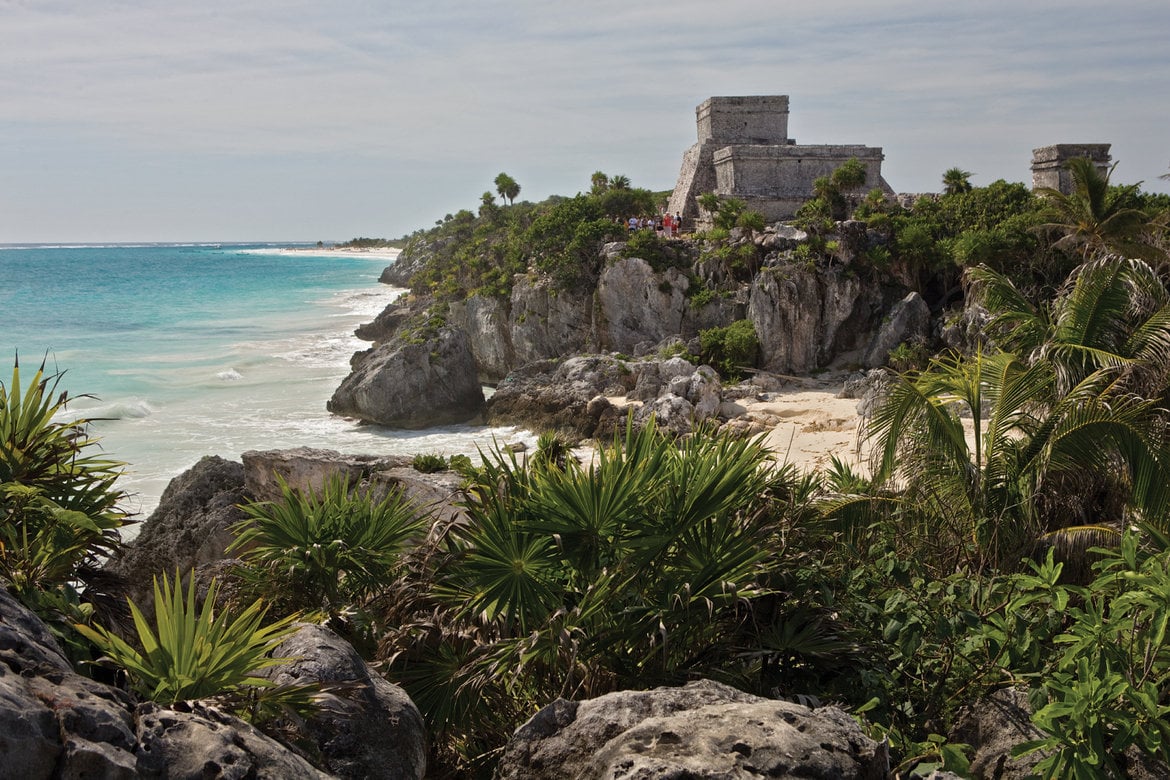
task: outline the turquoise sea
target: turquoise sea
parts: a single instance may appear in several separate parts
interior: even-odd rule
[[[283,245],[127,244],[95,246],[0,246],[0,380],[7,386],[17,351],[26,381],[44,359],[49,370],[65,371],[61,387],[77,398],[68,408],[80,416],[102,418],[92,425],[106,454],[128,464],[119,486],[131,494],[126,507],[143,518],[153,510],[169,480],[209,453],[236,460],[246,450],[310,446],[357,453],[475,452],[476,446],[525,434],[511,430],[456,426],[413,432],[366,426],[328,414],[324,404],[347,373],[352,353],[370,346],[351,335],[358,324],[369,321],[401,292],[376,281],[390,259]]]

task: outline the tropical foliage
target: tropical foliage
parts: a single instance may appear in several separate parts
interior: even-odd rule
[[[768,595],[777,600],[780,578],[767,576],[767,562],[783,549],[784,495],[791,501],[795,475],[770,475],[760,443],[721,435],[698,436],[680,444],[670,441],[650,425],[640,430],[629,427],[585,467],[573,459],[537,458],[526,468],[509,453],[492,453],[469,486],[468,523],[449,526],[429,566],[433,582],[417,613],[424,618],[387,639],[382,654],[395,659],[396,673],[428,716],[436,733],[470,760],[509,734],[524,711],[558,696],[577,698],[633,685],[676,683],[698,675],[757,680],[769,653],[761,652],[762,631],[781,627],[763,615],[752,616],[751,603]]]
[[[147,699],[167,704],[179,701],[235,694],[245,687],[261,688],[273,686],[272,682],[256,675],[259,670],[288,660],[270,657],[270,651],[295,630],[293,615],[264,626],[266,610],[258,600],[236,616],[215,610],[217,585],[213,579],[201,608],[196,607],[194,578],[183,592],[177,571],[174,584],[165,576],[154,581],[154,627],[133,601],[128,600],[140,647],[132,646],[117,634],[99,625],[91,627],[79,623],[76,628],[98,646],[110,662],[128,673],[135,689]]]
[[[236,538],[228,551],[239,550],[242,560],[260,575],[267,593],[285,593],[285,602],[294,610],[324,610],[334,615],[349,605],[359,605],[394,578],[406,549],[426,528],[426,516],[398,491],[389,491],[379,498],[370,487],[363,491],[355,490],[343,476],[330,477],[321,490],[302,493],[278,478],[283,496],[277,501],[251,503],[242,507],[247,517],[233,528]]]
[[[120,544],[119,529],[130,521],[118,504],[123,495],[114,487],[123,465],[94,453],[96,441],[87,434],[88,419],[68,415],[69,394],[59,390],[62,374],[46,374],[43,364],[24,385],[17,359],[9,383],[0,382],[0,576],[26,604],[43,615],[67,646],[74,646],[69,622],[88,619],[98,589],[90,587],[89,599],[82,601],[81,592],[97,575],[98,564]]]

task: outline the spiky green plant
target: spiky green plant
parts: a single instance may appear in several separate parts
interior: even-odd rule
[[[279,479],[282,496],[279,501],[257,502],[243,506],[247,518],[232,527],[237,536],[228,550],[237,551],[248,565],[265,573],[272,592],[281,591],[295,608],[337,610],[359,604],[392,579],[405,551],[427,528],[427,516],[397,490],[388,491],[383,498],[376,498],[371,490],[354,491],[345,477],[335,476],[327,480],[322,490],[303,493],[290,487],[283,479]]]
[[[272,687],[272,682],[255,674],[259,670],[289,660],[269,657],[271,650],[295,630],[293,615],[264,626],[267,609],[259,599],[237,616],[214,610],[218,585],[213,579],[201,609],[197,609],[194,579],[184,593],[176,571],[174,584],[165,576],[154,580],[154,628],[132,600],[128,601],[141,649],[135,648],[116,634],[97,624],[93,628],[79,623],[75,628],[97,645],[110,661],[127,672],[136,690],[150,700],[170,704],[180,700],[199,699],[238,692],[245,687]]]
[[[43,617],[74,658],[85,658],[84,644],[70,631],[72,621],[89,619],[93,605],[82,600],[81,593],[101,559],[108,556],[120,543],[118,529],[129,522],[126,513],[117,506],[123,494],[114,487],[123,464],[92,454],[97,442],[88,435],[88,419],[67,416],[68,394],[57,390],[63,374],[46,375],[43,363],[26,387],[22,383],[19,360],[15,360],[10,384],[0,383],[0,575],[24,603]],[[85,599],[94,599],[97,589],[88,587]]]
[[[563,467],[527,467],[508,452],[489,454],[468,489],[468,523],[451,525],[446,537],[446,554],[436,562],[430,609],[413,634],[420,645],[383,647],[383,654],[395,656],[396,674],[421,703],[440,740],[471,747],[470,735],[497,743],[515,728],[518,714],[556,697],[592,696],[621,687],[677,682],[697,674],[736,675],[758,658],[742,651],[753,644],[746,620],[747,603],[766,591],[767,562],[777,549],[775,518],[763,509],[774,478],[761,442],[704,431],[679,443],[659,433],[652,421],[640,430],[630,425],[585,466],[570,458]]]

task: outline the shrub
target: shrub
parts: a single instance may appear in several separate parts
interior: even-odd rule
[[[748,320],[739,320],[724,328],[714,328],[700,331],[701,359],[715,368],[725,379],[734,380],[741,378],[745,367],[754,367],[758,356],[759,342],[753,324]]]
[[[749,210],[739,214],[736,220],[737,227],[755,232],[760,232],[764,230],[766,225],[765,218],[759,211]]]
[[[888,355],[888,363],[890,367],[899,372],[921,369],[925,367],[930,356],[926,346],[920,341],[910,341],[898,344]]]
[[[63,417],[69,399],[66,393],[57,390],[62,374],[45,376],[43,363],[27,388],[23,386],[17,360],[8,386],[0,381],[0,574],[21,601],[42,616],[73,657],[85,657],[84,643],[78,641],[70,627],[73,622],[87,619],[93,607],[81,602],[81,595],[97,564],[120,544],[118,529],[129,522],[117,503],[123,494],[113,487],[123,464],[88,454],[97,442],[86,434],[88,419]]]
[[[421,473],[436,473],[447,469],[449,464],[446,457],[440,454],[432,453],[421,453],[415,455],[412,460],[412,467]]]
[[[290,595],[294,609],[327,609],[336,612],[345,606],[359,604],[391,580],[409,543],[426,529],[426,516],[398,491],[391,491],[378,501],[371,492],[351,492],[349,482],[340,476],[329,479],[319,494],[311,491],[306,496],[280,480],[282,497],[280,501],[251,503],[242,507],[248,518],[232,527],[237,537],[228,550],[240,550],[244,562],[262,572],[268,591]]]

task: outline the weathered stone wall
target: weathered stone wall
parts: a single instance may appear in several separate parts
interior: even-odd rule
[[[883,157],[881,149],[857,145],[766,146],[758,145],[731,145],[718,150],[713,154],[716,182],[716,192],[733,194],[738,198],[746,195],[809,198],[813,196],[813,183],[816,178],[829,175],[851,157],[858,159],[866,167],[866,181],[861,189],[865,191],[881,186],[881,164]]]
[[[722,144],[787,144],[795,142],[787,138],[788,108],[789,98],[785,95],[773,96],[711,97],[696,107],[696,114],[699,143],[713,141]]]
[[[684,153],[680,174],[668,205],[668,210],[682,214],[685,227],[704,226],[696,197],[707,192],[747,200],[750,207],[773,221],[792,217],[802,204],[813,197],[813,181],[832,172],[850,159],[856,158],[866,166],[867,177],[863,192],[877,187],[892,195],[892,190],[881,176],[882,148],[857,145],[798,145],[787,136],[788,96],[711,97],[696,108],[698,143]]]
[[[1058,144],[1033,149],[1032,169],[1033,181],[1033,189],[1042,188],[1054,189],[1065,194],[1072,194],[1074,186],[1071,175],[1065,165],[1068,160],[1075,158],[1087,158],[1093,161],[1096,167],[1103,176],[1107,174],[1110,166],[1110,144],[1102,143],[1088,144]]]

